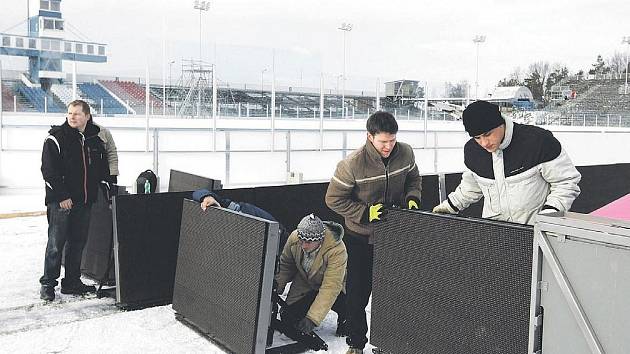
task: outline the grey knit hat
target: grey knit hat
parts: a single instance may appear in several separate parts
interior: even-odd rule
[[[324,237],[324,226],[322,220],[316,216],[311,214],[304,217],[297,226],[297,230],[298,238],[304,241],[312,242],[321,241]]]

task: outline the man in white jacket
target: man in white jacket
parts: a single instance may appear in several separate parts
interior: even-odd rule
[[[518,124],[500,114],[499,107],[486,101],[476,101],[468,106],[463,113],[463,121],[465,129],[472,138],[464,146],[464,160],[466,168],[462,176],[462,181],[455,191],[449,194],[448,198],[434,208],[433,212],[455,214],[484,197],[482,217],[525,224],[533,224],[538,213],[569,210],[573,202],[580,192],[579,183],[581,176],[560,144],[550,131],[534,126]]]

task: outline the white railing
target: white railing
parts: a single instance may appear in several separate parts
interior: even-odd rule
[[[195,120],[187,121],[165,119],[152,121],[147,130],[141,120],[116,118],[96,119],[99,124],[110,127],[118,148],[121,174],[119,181],[125,185],[131,185],[140,172],[148,168],[155,170],[161,178],[162,184],[167,185],[170,168],[222,180],[225,186],[236,186],[286,183],[287,172],[302,172],[306,182],[330,180],[337,162],[366,142],[365,120],[326,120],[320,129],[320,122],[305,119],[295,120],[285,119],[277,121],[273,132],[269,127],[269,120],[251,119],[233,120],[221,119],[215,133],[208,121]],[[0,186],[41,186],[41,148],[51,122],[35,121],[32,116],[18,115],[0,127],[3,138],[0,153]],[[421,174],[463,171],[463,146],[469,137],[463,130],[461,122],[430,121],[425,131],[423,121],[401,121],[398,139],[412,145]],[[630,136],[630,129],[617,128],[605,129],[573,126],[552,129],[575,163],[580,165],[630,162],[630,155],[624,153]]]

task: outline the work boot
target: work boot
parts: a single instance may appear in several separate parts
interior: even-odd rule
[[[95,286],[83,284],[80,280],[75,283],[68,284],[62,280],[61,291],[62,294],[83,295],[89,293],[94,293],[96,290]]]
[[[40,293],[40,297],[42,300],[49,301],[53,301],[55,297],[55,294],[54,287],[50,286],[41,286]]]

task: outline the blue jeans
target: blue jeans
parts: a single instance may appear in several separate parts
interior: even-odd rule
[[[80,269],[81,265],[83,249],[87,240],[91,206],[77,203],[70,209],[62,209],[57,201],[47,204],[48,232],[48,241],[45,255],[44,274],[40,279],[40,283],[44,286],[50,286],[54,287],[58,284],[57,279],[60,275],[62,258],[65,246],[65,277],[62,283],[75,284],[80,281],[81,271]]]

